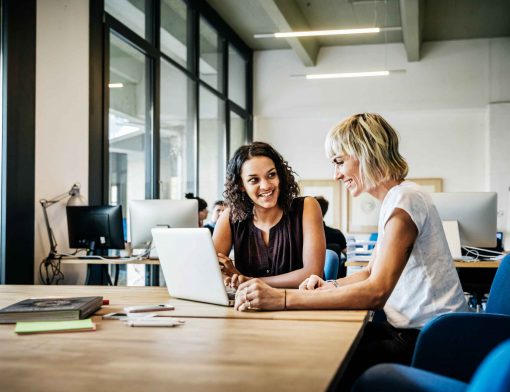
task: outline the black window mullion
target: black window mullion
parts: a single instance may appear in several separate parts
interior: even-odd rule
[[[101,196],[101,204],[107,204],[109,201],[109,129],[109,109],[110,91],[109,87],[110,75],[110,30],[105,28],[104,35],[104,40],[105,44],[104,49],[104,62],[103,75],[104,87],[103,105],[102,128],[103,130],[101,143],[102,145],[102,171],[103,169]]]
[[[105,81],[105,66],[104,62],[109,53],[108,46],[108,40],[103,21],[104,9],[104,0],[98,0],[90,3],[90,11],[89,15],[90,21],[89,56],[90,57],[89,82],[89,172],[88,180],[89,188],[88,200],[91,205],[98,205],[103,204],[105,191],[104,187],[105,180],[109,173],[104,171],[105,147],[103,143],[104,123],[104,111],[107,110],[104,98],[107,93]]]
[[[223,90],[226,97],[228,97],[229,80],[228,76],[229,64],[229,44],[226,39],[222,39],[222,51],[223,49],[222,58]],[[225,156],[224,160],[225,166],[228,161],[229,154],[230,132],[230,113],[229,108],[228,99],[224,99],[224,130],[225,128],[224,137],[224,146]]]
[[[105,21],[106,29],[111,31],[115,34],[121,39],[128,42],[137,49],[144,54],[151,57],[155,58],[159,57],[159,50],[152,45],[148,42],[130,29],[124,25],[112,16],[106,13],[105,17]]]
[[[200,97],[199,91],[200,87],[199,78],[200,39],[199,22],[200,14],[195,10],[191,9],[190,28],[191,36],[189,41],[191,66],[190,69],[193,75],[194,79],[192,94],[190,94],[190,106],[189,110],[195,135],[194,155],[195,157],[195,173],[194,190],[195,194],[199,194],[199,162],[200,156],[199,152],[200,132],[199,119]]]
[[[153,101],[152,107],[153,117],[153,128],[154,132],[153,145],[153,157],[152,161],[153,171],[153,185],[152,193],[154,198],[160,198],[160,167],[161,145],[160,120],[160,102],[161,98],[160,89],[160,82],[161,62],[160,58],[154,58],[153,63],[152,93]],[[161,16],[160,9],[161,7],[160,0],[155,0],[151,3],[153,8],[151,13],[153,21],[152,26],[153,42],[158,51],[160,50],[160,34]]]

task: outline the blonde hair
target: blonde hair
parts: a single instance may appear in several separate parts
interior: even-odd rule
[[[326,153],[329,158],[342,154],[354,157],[360,162],[360,171],[361,179],[368,188],[374,188],[378,183],[390,180],[403,181],[408,173],[408,164],[399,152],[398,147],[399,140],[397,132],[379,114],[371,113],[364,113],[350,116],[330,130],[326,138],[325,145]]]

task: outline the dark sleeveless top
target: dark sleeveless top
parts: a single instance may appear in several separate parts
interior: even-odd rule
[[[248,217],[245,221],[230,224],[233,241],[236,268],[244,275],[252,277],[259,277],[279,275],[303,268],[303,230],[302,226],[304,203],[304,197],[299,197],[294,199],[288,212],[284,214],[278,223],[270,229],[268,246],[263,242],[262,231],[253,225],[253,216]]]

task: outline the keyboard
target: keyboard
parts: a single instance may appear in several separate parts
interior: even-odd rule
[[[236,296],[237,289],[229,287],[226,287],[226,289],[227,295],[229,300],[235,300],[235,296]]]

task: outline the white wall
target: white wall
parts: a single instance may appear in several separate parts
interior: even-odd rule
[[[50,199],[69,190],[74,182],[80,181],[82,193],[88,196],[88,156],[89,42],[89,1],[63,0],[45,0],[37,2],[36,70],[36,128],[35,209],[36,213],[35,228],[35,283],[39,282],[39,262],[50,252],[41,209],[38,200],[42,198]],[[67,226],[65,215],[65,201],[48,208],[49,218],[57,240],[59,253],[68,251]],[[85,276],[85,266],[74,267],[64,266],[65,284],[83,284]]]
[[[327,130],[347,115],[361,111],[377,111],[386,116],[402,135],[402,151],[411,164],[410,177],[443,177],[446,191],[507,189],[509,184],[493,174],[500,167],[510,167],[509,141],[496,135],[508,135],[506,117],[509,109],[505,106],[488,111],[489,104],[510,102],[510,38],[498,39],[425,43],[421,62],[407,63],[402,44],[333,48],[323,48],[315,72],[322,72],[389,67],[407,69],[407,73],[380,79],[312,81],[292,79],[288,75],[313,71],[302,66],[292,51],[256,52],[254,68],[255,138],[269,141],[275,145],[304,179],[329,179],[333,171],[324,156],[322,143]],[[83,194],[88,195],[88,124],[89,20],[88,1],[64,0],[46,0],[37,2],[37,35],[36,108],[35,254],[36,282],[39,263],[50,250],[38,199],[53,197],[68,190],[75,181],[81,182]],[[68,250],[64,202],[48,209],[60,253]],[[65,284],[84,283],[85,267],[64,266]],[[499,201],[510,198],[506,193]]]
[[[321,48],[316,68],[305,68],[291,50],[256,52],[254,59],[254,138],[272,143],[282,154],[303,179],[331,179],[332,169],[324,154],[323,141],[328,130],[348,115],[358,112],[380,112],[401,134],[401,151],[410,164],[409,177],[443,177],[445,191],[474,191],[497,190],[495,184],[490,182],[491,162],[490,140],[495,131],[491,130],[488,113],[489,103],[497,101],[510,101],[510,38],[423,43],[422,61],[407,63],[403,44],[333,47]],[[381,77],[350,79],[311,80],[291,78],[290,74],[323,73],[405,68],[405,73]],[[510,167],[510,158],[500,157],[503,166]],[[499,146],[509,151],[510,145]],[[499,195],[500,202],[508,195]]]

